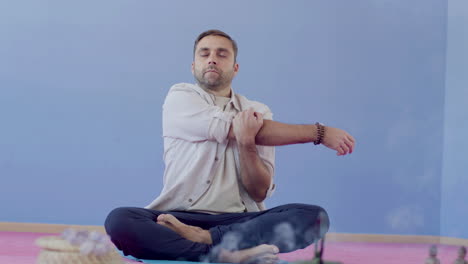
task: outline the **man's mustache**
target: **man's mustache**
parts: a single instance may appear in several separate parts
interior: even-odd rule
[[[215,66],[210,66],[208,67],[204,70],[204,74],[205,73],[209,71],[213,71],[213,70],[217,72],[218,73],[221,71]]]

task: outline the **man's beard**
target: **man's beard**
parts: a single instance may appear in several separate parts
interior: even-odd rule
[[[211,66],[206,68],[201,71],[195,69],[195,80],[196,78],[198,84],[203,88],[217,91],[224,87],[232,82],[233,76],[233,72],[225,73],[221,70],[215,66]],[[217,78],[205,78],[205,76],[209,70],[215,70],[217,73]]]

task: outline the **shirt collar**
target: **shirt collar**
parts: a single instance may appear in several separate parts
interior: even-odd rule
[[[230,102],[228,103],[232,103],[232,104],[236,110],[240,112],[241,111],[240,107],[240,103],[238,97],[234,91],[235,90],[231,88],[231,93]],[[207,95],[214,100],[214,96],[213,94],[209,93],[202,88],[197,84],[194,85],[203,93]]]
[[[239,99],[237,95],[235,94],[233,89],[231,87],[231,99],[230,101],[233,105],[236,110],[240,112],[241,111],[240,106]]]

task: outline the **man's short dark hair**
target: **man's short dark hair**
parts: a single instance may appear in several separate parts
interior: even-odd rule
[[[194,44],[194,48],[193,52],[195,57],[196,47],[200,40],[207,36],[213,35],[214,36],[220,36],[226,38],[231,41],[233,47],[234,53],[234,62],[236,62],[238,50],[237,44],[235,40],[231,38],[228,34],[222,31],[216,29],[212,29],[201,33],[196,39]]]

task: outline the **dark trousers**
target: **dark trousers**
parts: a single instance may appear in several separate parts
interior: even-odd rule
[[[313,243],[327,232],[329,227],[329,220],[326,211],[319,206],[302,204],[288,204],[259,212],[233,213],[214,215],[181,211],[172,211],[166,212],[133,207],[123,207],[115,209],[109,214],[105,222],[105,229],[114,244],[127,255],[131,255],[137,258],[146,259],[202,261],[216,261],[216,254],[222,248],[233,251],[250,248],[263,244],[277,245],[281,253],[288,252],[303,248]],[[156,219],[161,214],[172,214],[181,222],[188,225],[197,226],[210,232],[213,244],[206,244],[194,242],[186,239],[170,229],[157,223]]]

